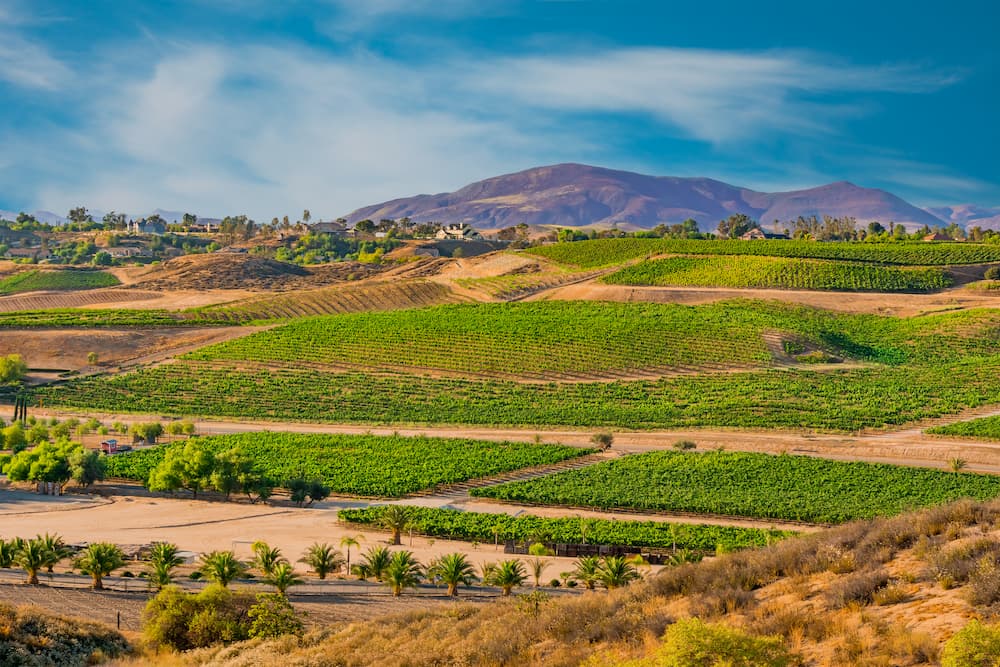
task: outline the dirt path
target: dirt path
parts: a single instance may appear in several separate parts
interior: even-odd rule
[[[959,287],[932,294],[856,293],[766,289],[743,289],[700,287],[651,287],[606,285],[592,279],[555,288],[531,295],[527,300],[596,300],[628,302],[674,303],[695,305],[736,298],[777,300],[813,306],[826,309],[858,313],[870,313],[905,317],[936,312],[985,307],[1000,307],[1000,295],[974,291]]]

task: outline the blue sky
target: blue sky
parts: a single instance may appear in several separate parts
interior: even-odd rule
[[[326,219],[384,199],[452,190],[475,180],[543,164],[573,161],[662,175],[707,176],[761,190],[789,190],[839,180],[888,189],[920,205],[966,203],[1000,206],[1000,167],[994,152],[1000,144],[1000,52],[995,43],[1000,11],[988,0],[948,2],[641,2],[633,0],[325,0],[321,1],[221,0],[111,1],[0,0],[0,209],[65,211],[74,205],[142,213],[157,207],[216,215],[245,213],[262,220],[307,209]]]

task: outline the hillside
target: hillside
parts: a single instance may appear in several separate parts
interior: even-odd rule
[[[411,217],[416,222],[468,223],[480,228],[499,228],[519,224],[571,226],[618,223],[643,228],[695,218],[703,230],[714,229],[719,220],[739,212],[765,223],[813,215],[852,216],[863,222],[875,220],[934,226],[942,222],[939,218],[887,192],[840,182],[804,190],[775,193],[758,192],[707,178],[657,177],[578,164],[561,164],[530,169],[473,183],[455,192],[402,198],[366,207],[345,216],[349,222],[372,219]]]

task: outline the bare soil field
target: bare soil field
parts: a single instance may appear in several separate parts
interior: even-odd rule
[[[381,269],[379,265],[344,262],[309,267],[238,253],[214,253],[205,255],[191,255],[177,258],[143,271],[130,273],[127,279],[132,286],[155,291],[196,290],[228,290],[281,291],[317,287],[350,279],[359,279],[379,273]]]
[[[149,304],[160,296],[154,292],[130,289],[108,288],[104,289],[72,291],[40,291],[0,297],[0,312],[11,312],[15,311],[89,307],[104,308],[111,306],[120,307],[124,303],[140,303],[142,308],[157,308],[162,306]]]
[[[206,345],[250,334],[260,329],[256,327],[214,327],[198,328],[165,328],[97,329],[78,329],[0,330],[0,355],[20,354],[31,368],[71,370],[105,370],[109,367],[119,367],[158,360]],[[92,367],[87,359],[91,352],[98,354],[98,367]]]
[[[776,300],[834,310],[856,313],[867,313],[905,317],[936,312],[984,307],[991,308],[1000,307],[1000,295],[974,291],[959,287],[932,294],[911,294],[851,293],[789,290],[671,287],[642,287],[607,285],[590,280],[545,291],[531,296],[526,300],[588,300],[630,302],[673,303],[693,305],[738,298]]]

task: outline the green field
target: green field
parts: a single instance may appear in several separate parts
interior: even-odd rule
[[[1000,440],[1000,416],[992,416],[930,428],[926,432],[932,434],[946,435],[993,440]]]
[[[0,294],[8,294],[31,291],[44,290],[80,290],[110,287],[122,284],[115,276],[107,272],[92,270],[30,270],[11,275],[0,280]]]
[[[396,497],[444,484],[497,474],[527,467],[555,463],[589,453],[589,450],[565,446],[439,438],[359,435],[331,435],[262,432],[196,438],[213,453],[236,450],[247,456],[270,477],[280,483],[292,478],[321,479],[329,485],[334,493],[365,496]],[[143,481],[172,447],[184,448],[185,441],[112,456],[106,459],[108,476]]]
[[[560,243],[532,248],[525,251],[566,265],[583,269],[613,266],[635,259],[662,254],[715,255],[751,255],[839,260],[915,266],[976,264],[1000,261],[1000,244],[898,242],[876,243],[854,242],[827,242],[772,240],[749,241],[731,240],[695,240],[622,238]]]
[[[1000,334],[1000,310],[966,311],[911,318],[851,315],[767,302],[734,301],[702,306],[542,302],[535,304],[459,306],[302,320],[236,341],[206,348],[184,360],[113,377],[89,378],[35,390],[46,404],[107,411],[360,423],[412,423],[656,428],[677,427],[803,428],[840,431],[899,424],[1000,401],[998,338]],[[602,371],[653,365],[690,371],[658,380],[524,383],[482,377],[504,372],[525,374],[567,369]],[[766,368],[724,373],[704,373],[722,364],[767,364],[783,350],[789,355],[810,348],[864,363],[833,370]],[[342,370],[337,364],[380,366],[380,372]],[[457,377],[435,377],[426,373],[433,368],[449,369]],[[333,366],[302,367],[310,361]]]
[[[336,373],[297,368],[249,369],[238,364],[178,362],[107,378],[88,378],[34,391],[46,404],[93,411],[124,412],[185,416],[208,415],[261,419],[390,424],[544,425],[589,428],[672,428],[689,427],[798,428],[844,432],[954,414],[966,408],[1000,402],[1000,354],[943,363],[846,369],[837,371],[779,370],[666,378],[655,381],[526,384],[514,382],[425,377],[411,374]]]
[[[698,286],[849,291],[904,292],[929,292],[952,286],[954,281],[942,268],[902,268],[863,263],[776,257],[746,256],[734,256],[712,257],[675,257],[641,262],[602,278],[603,283],[625,285]]]
[[[208,319],[183,318],[173,313],[162,310],[90,309],[47,309],[45,310],[17,311],[0,313],[0,328],[108,327],[198,326],[228,325],[228,322]]]
[[[888,515],[968,497],[984,500],[1000,495],[1000,477],[877,464],[832,461],[812,457],[731,452],[692,453],[678,452],[651,452],[531,480],[472,490],[473,495],[517,502],[612,509],[617,508],[687,512],[830,523]]]
[[[529,515],[490,514],[431,508],[413,507],[412,525],[415,533],[427,536],[487,543],[509,540],[523,541],[536,539],[551,543],[572,544],[586,543],[604,545],[687,549],[703,551],[721,548],[731,550],[763,546],[794,534],[786,531],[707,525],[644,521],[567,518],[546,518]],[[372,508],[339,510],[338,517],[340,521],[367,526],[379,524],[385,508]]]

